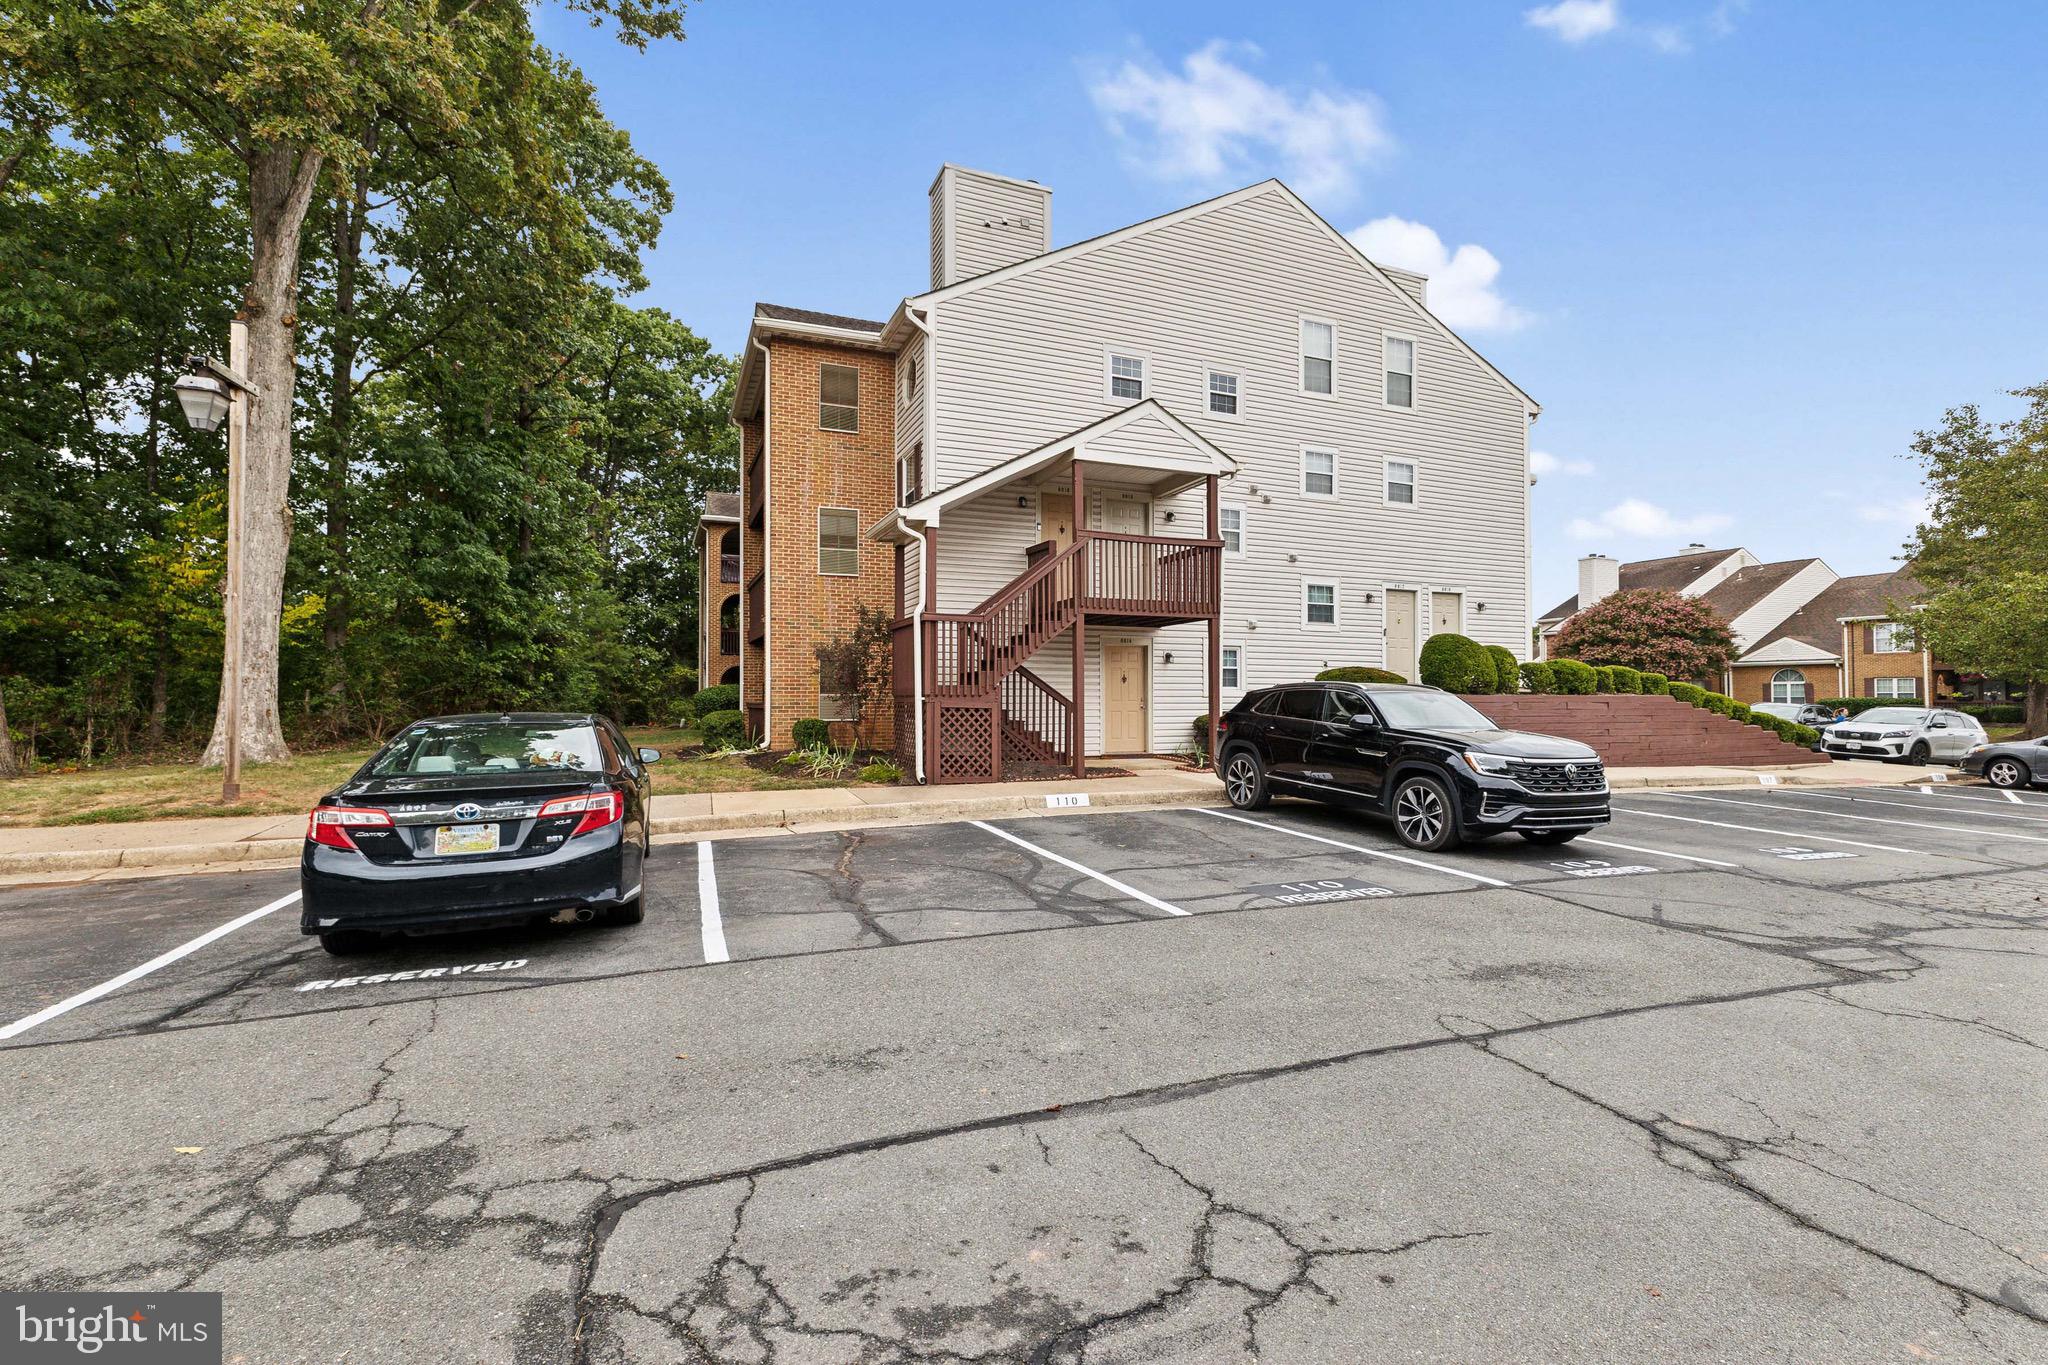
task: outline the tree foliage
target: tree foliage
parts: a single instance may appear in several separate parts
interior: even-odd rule
[[[1974,404],[1948,410],[1940,428],[1918,433],[1911,449],[1926,473],[1930,513],[1904,550],[1927,594],[1912,618],[1918,636],[1942,663],[1965,670],[2027,683],[2026,723],[2031,734],[2048,733],[2048,383],[2015,392],[2028,403],[2021,417],[1996,425],[1986,422]]]
[[[1733,656],[1734,644],[1727,623],[1702,599],[1656,589],[1630,589],[1612,593],[1572,617],[1558,634],[1551,651],[1555,658],[1575,659],[1594,666],[1623,665],[1636,670],[1716,685]]]

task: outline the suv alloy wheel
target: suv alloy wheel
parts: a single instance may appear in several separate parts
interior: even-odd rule
[[[1456,826],[1455,814],[1448,791],[1435,778],[1416,775],[1405,780],[1396,788],[1391,809],[1397,834],[1403,843],[1423,851],[1440,851],[1457,845],[1460,841]]]
[[[1239,749],[1226,761],[1223,774],[1226,795],[1234,807],[1247,810],[1264,808],[1269,802],[1270,793],[1263,766],[1256,754],[1248,749]]]

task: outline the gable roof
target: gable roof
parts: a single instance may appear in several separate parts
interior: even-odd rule
[[[1279,179],[1273,178],[1160,215],[907,298],[904,307],[929,306],[1058,263],[1244,202],[1267,192],[1277,192],[1391,292],[1395,299],[1522,401],[1532,413],[1541,411],[1537,402],[1441,320]]]
[[[739,493],[734,492],[706,492],[705,504],[701,519],[705,521],[738,522],[741,510]]]
[[[1621,564],[1619,590],[1648,589],[1680,591],[1739,550],[1733,548],[1690,552],[1662,558]],[[1580,610],[1578,594],[1574,593],[1549,612],[1538,618],[1539,625],[1566,619]]]
[[[1789,640],[1804,643],[1834,659],[1841,644],[1841,624],[1844,619],[1885,618],[1887,601],[1917,599],[1925,590],[1908,568],[1888,572],[1846,577],[1837,580],[1756,642],[1742,658],[1747,661],[1780,642]]]
[[[1807,567],[1820,561],[1816,558],[1808,558],[1745,566],[1701,595],[1727,621],[1734,621]]]
[[[757,302],[754,315],[759,318],[853,331],[881,333],[886,326],[885,322],[761,302]]]

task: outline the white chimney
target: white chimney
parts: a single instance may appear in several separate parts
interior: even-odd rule
[[[1599,553],[1582,556],[1579,562],[1578,610],[1584,610],[1619,589],[1620,563]]]
[[[938,288],[1037,256],[1050,250],[1050,188],[1037,183],[947,164],[941,168],[930,189],[930,253],[931,287]]]

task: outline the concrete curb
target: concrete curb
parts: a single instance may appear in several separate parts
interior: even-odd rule
[[[721,833],[895,823],[920,823],[1010,815],[1043,814],[1052,809],[1045,798],[1062,794],[1054,784],[1033,784],[1038,790],[1009,795],[768,810],[732,814],[660,818],[651,822],[651,836],[663,842],[681,842]],[[87,875],[119,868],[220,868],[222,864],[296,862],[302,846],[298,839],[266,839],[221,843],[0,854],[0,876],[28,874]],[[1614,791],[1768,786],[1857,787],[1918,785],[1928,779],[1923,775],[1824,781],[1801,765],[1775,771],[1776,784],[1761,783],[1758,772],[1746,770],[1678,777],[1610,776]],[[1088,792],[1088,809],[1222,805],[1221,792],[1174,788]]]

